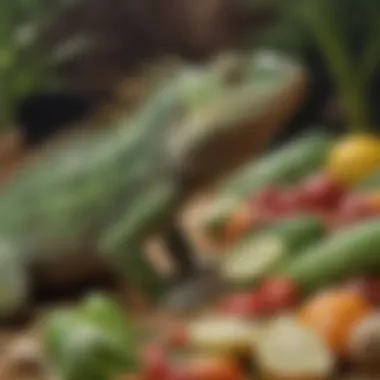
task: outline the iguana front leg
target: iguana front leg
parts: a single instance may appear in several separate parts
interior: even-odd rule
[[[149,233],[153,233],[165,227],[166,222],[171,219],[172,213],[177,206],[178,194],[175,186],[171,183],[153,183],[146,188],[141,188],[140,192],[131,203],[127,201],[121,210],[117,219],[103,229],[100,234],[97,241],[97,250],[115,271],[119,275],[134,286],[135,286],[148,295],[162,295],[162,291],[166,288],[164,281],[155,270],[152,263],[148,262],[142,248],[142,244],[145,238]]]

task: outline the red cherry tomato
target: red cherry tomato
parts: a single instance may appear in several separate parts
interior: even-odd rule
[[[324,173],[318,173],[317,175],[313,176],[306,180],[302,187],[303,198],[310,208],[332,208],[337,206],[339,202],[345,194],[345,189],[341,185],[337,183],[329,177]]]
[[[268,280],[264,282],[260,288],[260,292],[261,298],[265,299],[266,308],[268,312],[273,313],[283,311],[294,306],[298,302],[300,295],[299,288],[291,280],[284,278],[274,278]]]
[[[258,292],[254,292],[250,293],[243,293],[235,294],[225,298],[220,305],[220,311],[226,314],[244,317],[250,317],[263,315],[265,311],[265,301]]]
[[[347,284],[349,288],[357,291],[367,299],[368,301],[377,306],[380,305],[380,277],[372,276],[367,277],[363,277],[350,280]]]

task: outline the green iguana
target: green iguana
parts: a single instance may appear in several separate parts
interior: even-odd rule
[[[234,132],[260,129],[259,121],[265,129],[277,128],[299,104],[305,84],[305,75],[302,68],[292,61],[266,53],[225,60],[223,65],[216,63],[209,67],[188,67],[162,83],[131,119],[88,138],[67,142],[57,149],[48,149],[5,184],[0,193],[0,233],[2,245],[0,251],[0,314],[5,317],[12,315],[25,305],[27,298],[29,268],[37,265],[65,267],[89,245],[94,257],[100,255],[115,271],[146,291],[156,292],[160,289],[158,276],[144,259],[139,245],[145,236],[160,229],[172,215],[182,198],[181,173],[194,162],[201,146],[207,151],[207,145]],[[272,115],[270,124],[264,120],[267,115]],[[252,139],[251,149],[259,143]],[[222,151],[219,155],[228,155],[229,151]],[[199,163],[207,166],[207,159]]]

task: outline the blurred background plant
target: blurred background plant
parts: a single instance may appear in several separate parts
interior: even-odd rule
[[[345,124],[352,128],[373,128],[380,122],[380,113],[377,105],[380,95],[379,89],[380,73],[380,26],[378,22],[380,14],[380,3],[375,0],[337,0],[333,1],[323,0],[300,0],[280,1],[274,0],[270,2],[278,15],[277,21],[266,30],[264,35],[253,36],[252,43],[281,50],[294,55],[305,62],[311,74],[312,84],[312,89],[308,103],[315,112],[305,112],[304,118],[314,114],[318,121],[321,121],[322,109],[331,96],[338,97],[339,101],[334,103],[335,111],[339,118],[339,123]],[[310,111],[310,107],[306,106],[305,110]]]
[[[90,47],[92,42],[84,35],[77,35],[61,41],[54,45],[52,49],[44,49],[42,42],[44,35],[54,22],[61,12],[71,8],[77,4],[78,0],[54,0],[50,1],[38,0],[15,0],[10,2],[6,1],[0,3],[0,128],[7,128],[12,127],[15,121],[15,115],[18,104],[26,97],[35,93],[56,91],[64,89],[66,83],[56,74],[56,67],[63,62]]]

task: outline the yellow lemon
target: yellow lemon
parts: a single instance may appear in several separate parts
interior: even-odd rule
[[[326,166],[326,170],[333,178],[342,183],[348,185],[353,185],[363,180],[380,169],[380,139],[369,135],[353,135],[338,142],[332,150],[328,158]]]

